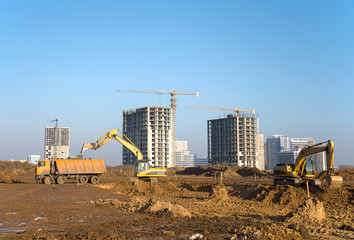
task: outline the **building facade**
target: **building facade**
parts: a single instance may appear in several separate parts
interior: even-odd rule
[[[208,156],[209,164],[221,164],[254,167],[258,167],[258,149],[259,151],[258,140],[259,127],[258,118],[253,114],[238,113],[236,114],[230,114],[225,118],[210,120],[208,120]]]
[[[196,154],[194,162],[194,166],[208,166],[209,164],[208,157],[198,157]]]
[[[290,144],[290,140],[287,136],[279,135],[273,135],[267,138],[267,164],[266,169],[271,170],[273,170],[275,166],[279,163],[279,155],[278,153],[282,151],[289,151],[291,147]]]
[[[172,158],[173,154],[172,143],[172,109],[163,107],[145,107],[123,112],[123,132],[141,151],[144,158],[149,160],[152,166],[166,167],[175,166]],[[134,165],[136,162],[136,156],[124,147],[123,148],[123,165]]]
[[[306,146],[314,145],[315,143],[315,142],[314,138],[292,138],[290,139],[291,143],[291,149],[294,150],[298,149],[299,148],[301,149],[305,147]]]
[[[35,165],[37,164],[39,159],[40,159],[40,155],[28,155],[27,158],[27,162]]]
[[[297,157],[300,151],[300,149],[298,148],[294,150],[282,151],[278,153],[278,164],[295,164],[296,160]]]
[[[184,167],[191,167],[195,166],[195,162],[196,158],[195,154],[190,154],[188,150],[188,142],[186,141],[175,141],[175,152],[174,150],[175,158],[175,166]]]
[[[258,168],[261,170],[265,170],[265,161],[264,140],[264,134],[258,134],[258,140],[257,144],[258,148],[257,152],[258,154]]]
[[[45,141],[44,158],[47,159],[56,158],[61,159],[65,159],[69,157],[70,145],[70,128],[68,127],[46,127],[45,130]]]

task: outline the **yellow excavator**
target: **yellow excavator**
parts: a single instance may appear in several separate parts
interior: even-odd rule
[[[307,181],[314,185],[321,185],[321,181],[318,179],[314,179],[314,174],[312,160],[306,158],[310,155],[315,154],[321,152],[326,152],[327,175],[325,179],[327,188],[332,189],[337,189],[341,187],[343,180],[341,176],[334,176],[334,146],[333,141],[329,140],[327,142],[323,142],[313,145],[304,147],[299,153],[296,159],[295,164],[280,164],[276,166],[275,165],[273,178],[275,184],[288,184],[298,186],[300,186]]]
[[[137,161],[135,165],[134,171],[135,177],[138,177],[140,179],[152,180],[158,177],[166,177],[166,169],[157,167],[155,168],[151,168],[148,160],[143,159],[143,156],[139,148],[125,135],[121,133],[125,139],[117,135],[120,129],[113,129],[106,134],[94,143],[87,142],[82,146],[81,153],[88,149],[96,150],[114,138],[133,153],[137,157]]]

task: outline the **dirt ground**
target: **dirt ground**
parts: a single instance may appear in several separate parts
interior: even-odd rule
[[[315,187],[310,188],[310,198],[308,198],[306,188],[283,185],[274,186],[269,172],[251,168],[219,166],[169,169],[167,178],[160,179],[157,183],[135,181],[132,175],[132,167],[110,167],[107,174],[101,177],[101,183],[96,185],[72,183],[66,183],[62,185],[46,185],[34,183],[34,172],[32,168],[19,166],[4,169],[0,167],[0,239],[354,239],[354,169],[344,170],[337,173],[343,177],[344,183],[341,189],[328,191]]]

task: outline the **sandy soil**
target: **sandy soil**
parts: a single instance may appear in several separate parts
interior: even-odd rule
[[[339,172],[345,180],[342,189],[327,191],[312,186],[309,199],[305,188],[280,185],[274,186],[269,173],[253,169],[236,167],[214,166],[216,167],[182,168],[170,169],[167,177],[156,183],[133,181],[130,168],[110,168],[99,185],[68,183],[61,185],[50,185],[34,184],[31,170],[21,171],[16,169],[0,173],[0,239],[354,239],[354,181],[354,170],[347,170]]]

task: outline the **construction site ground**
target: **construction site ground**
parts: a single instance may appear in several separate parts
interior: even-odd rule
[[[61,185],[34,184],[34,171],[32,167],[15,166],[5,169],[0,167],[0,239],[354,239],[354,169],[343,170],[336,172],[344,178],[342,189],[326,191],[322,188],[310,187],[310,198],[308,198],[306,187],[296,187],[284,185],[274,185],[269,172],[251,168],[219,166],[168,169],[168,178],[162,178],[156,183],[137,181],[132,174],[132,167],[110,167],[107,174],[103,175],[99,184],[95,185],[72,182]],[[322,179],[325,174],[317,175]]]

